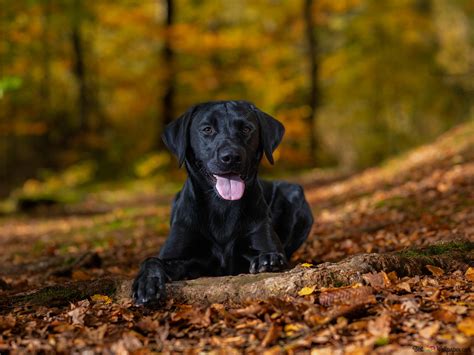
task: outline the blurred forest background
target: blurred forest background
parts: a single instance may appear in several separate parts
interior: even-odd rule
[[[149,0],[142,1],[122,0],[0,0],[0,188],[0,197],[30,178],[43,179],[53,172],[76,166],[71,184],[93,179],[107,179],[121,177],[146,177],[156,173],[175,169],[176,165],[165,150],[159,137],[165,125],[194,103],[220,99],[247,99],[286,124],[287,134],[277,156],[277,169],[304,169],[312,167],[334,167],[351,171],[370,166],[414,146],[428,141],[454,125],[474,117],[474,2],[470,0]]]

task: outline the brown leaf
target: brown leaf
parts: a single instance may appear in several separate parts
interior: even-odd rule
[[[87,332],[88,336],[89,339],[95,341],[102,341],[108,329],[108,325],[107,324],[103,324],[97,328],[87,328]]]
[[[469,267],[465,273],[465,276],[467,280],[474,282],[474,267]]]
[[[420,330],[419,334],[424,338],[427,339],[431,339],[438,331],[440,327],[440,323],[436,321],[430,325]]]
[[[328,311],[321,314],[310,317],[308,319],[312,324],[317,325],[325,324],[339,317],[344,316],[353,312],[360,309],[366,305],[372,303],[376,303],[375,297],[373,295],[369,295],[364,303],[350,304],[334,304]]]
[[[122,339],[113,344],[112,344],[111,348],[114,354],[121,355],[127,355],[138,350],[143,347],[142,343],[135,334],[137,334],[133,332],[123,333]]]
[[[262,346],[265,347],[266,347],[274,343],[274,341],[278,338],[281,331],[281,327],[278,326],[273,323],[272,323],[263,340],[262,341]]]
[[[194,325],[198,327],[206,327],[210,325],[210,308],[207,308],[204,314],[201,310],[189,305],[181,305],[179,311],[172,314],[170,319],[174,322],[179,322],[183,321]]]
[[[320,293],[319,300],[320,304],[328,307],[334,304],[347,304],[349,305],[364,304],[369,302],[369,296],[373,294],[373,290],[372,287],[366,286],[362,286],[358,287],[346,287],[328,290]]]
[[[83,325],[84,323],[84,318],[90,304],[89,300],[78,301],[77,305],[73,305],[73,309],[67,313],[71,318],[72,324],[79,325]]]
[[[426,265],[426,268],[435,276],[440,276],[444,275],[444,270],[438,267],[431,265]]]
[[[263,354],[264,355],[280,355],[284,353],[284,352],[280,346],[277,345],[269,349],[264,351]]]
[[[143,317],[137,323],[137,327],[142,330],[148,333],[155,332],[159,329],[159,323],[157,320],[153,320],[151,317]]]
[[[85,271],[79,270],[74,270],[72,273],[72,279],[76,281],[81,281],[90,280],[91,278],[91,276],[87,273]]]
[[[246,317],[244,316],[254,317],[260,312],[263,310],[262,306],[258,304],[252,304],[246,307],[230,311],[233,315],[236,315]]]
[[[12,316],[8,315],[6,316],[0,316],[0,331],[1,331],[13,328],[14,327],[16,323],[16,319]]]
[[[451,306],[446,306],[446,309],[450,311],[459,315],[461,315],[466,314],[467,310],[467,307],[463,305],[455,305]]]
[[[75,328],[75,326],[71,324],[66,323],[62,323],[53,327],[53,331],[57,333],[62,333],[70,331],[73,331]]]
[[[375,273],[369,273],[365,274],[362,276],[365,281],[371,286],[376,289],[382,289],[390,286],[391,283],[389,278],[386,273],[382,271],[383,272]]]
[[[396,282],[398,279],[398,277],[395,271],[393,271],[387,274],[387,275],[390,281],[392,282]]]
[[[428,300],[435,302],[438,300],[441,292],[438,288],[431,296],[427,297]]]
[[[310,355],[331,355],[336,353],[335,350],[335,348],[331,347],[325,347],[323,348],[318,348],[312,349]]]
[[[433,312],[432,315],[434,319],[441,321],[445,323],[455,323],[457,319],[457,315],[454,313],[446,309],[440,309],[438,310]]]
[[[348,328],[352,330],[361,330],[366,329],[368,325],[368,321],[366,320],[359,320],[361,321],[356,321],[349,324]]]
[[[130,332],[123,334],[122,338],[127,349],[127,350],[132,351],[136,350],[142,347],[143,346],[137,335],[137,333],[133,332]]]
[[[402,290],[407,291],[405,292],[411,293],[411,288],[409,283],[405,281],[403,282],[401,282],[396,285],[396,288]]]
[[[410,298],[402,300],[401,309],[406,312],[412,314],[418,312],[419,308],[419,306],[415,299]]]
[[[390,315],[388,313],[384,313],[374,320],[369,321],[367,329],[370,334],[378,338],[387,338],[390,333],[391,327],[390,328],[391,319]]]

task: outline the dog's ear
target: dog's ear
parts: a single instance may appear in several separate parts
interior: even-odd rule
[[[163,141],[168,148],[173,154],[177,156],[179,163],[180,168],[184,162],[186,157],[186,153],[189,143],[189,133],[188,133],[191,120],[195,110],[195,107],[191,107],[191,108],[178,118],[170,123],[166,126],[162,136]]]
[[[259,123],[260,127],[260,139],[262,147],[266,157],[271,164],[274,165],[273,153],[280,143],[283,137],[285,130],[283,124],[271,116],[252,105],[252,107],[258,118]]]

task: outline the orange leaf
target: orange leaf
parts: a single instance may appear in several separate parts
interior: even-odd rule
[[[460,322],[457,326],[458,329],[466,335],[469,336],[474,336],[474,317],[469,317]]]
[[[435,276],[440,276],[444,275],[444,270],[438,267],[431,265],[426,265],[426,268]]]
[[[474,269],[473,267],[469,267],[466,272],[465,275],[466,279],[470,281],[474,282]]]

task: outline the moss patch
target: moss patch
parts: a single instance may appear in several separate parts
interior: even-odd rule
[[[56,285],[47,287],[31,294],[15,297],[11,301],[11,303],[23,303],[35,305],[52,307],[53,306],[64,306],[71,302],[75,302],[89,297],[95,294],[101,294],[111,296],[115,293],[117,286],[117,280],[109,279],[99,279],[99,280],[75,282],[62,285]]]
[[[446,242],[428,246],[424,248],[416,249],[407,249],[396,253],[397,255],[405,257],[427,257],[439,255],[448,253],[457,252],[468,252],[474,250],[474,242],[469,241],[465,240],[458,240],[454,241]]]

